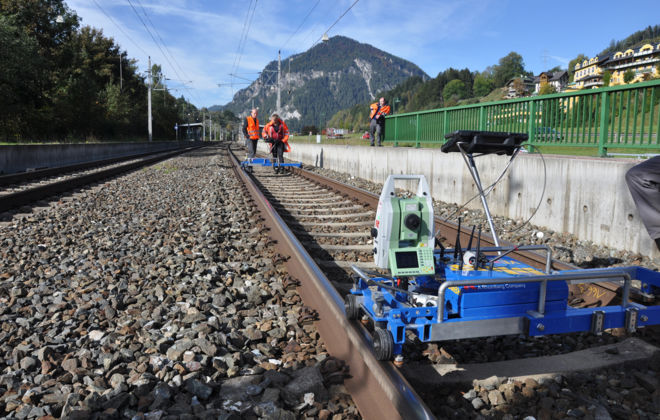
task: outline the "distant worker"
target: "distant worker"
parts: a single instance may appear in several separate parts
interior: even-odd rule
[[[660,251],[660,156],[656,156],[631,168],[626,174],[626,181],[641,218],[650,236],[655,242]]]
[[[385,121],[384,116],[390,114],[390,107],[387,103],[384,97],[380,97],[379,102],[370,105],[370,137],[371,141],[370,145],[374,147],[375,136],[378,136],[378,146],[382,146],[382,141],[384,134],[384,127]]]
[[[274,165],[274,170],[276,174],[284,171],[284,167],[280,168],[280,164],[284,163],[283,157],[283,153],[291,150],[288,143],[289,135],[288,127],[278,114],[273,113],[269,123],[264,127],[262,135],[265,141],[270,144],[270,150],[276,162]]]
[[[243,122],[242,131],[245,138],[247,150],[248,150],[248,159],[252,159],[255,157],[257,148],[257,143],[260,136],[260,130],[258,117],[258,111],[255,107],[251,111],[250,116],[247,116]]]

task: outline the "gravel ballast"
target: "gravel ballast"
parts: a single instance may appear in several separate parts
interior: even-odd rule
[[[151,166],[83,191],[28,214],[18,214],[0,227],[0,415],[7,418],[131,418],[135,419],[238,418],[359,418],[358,412],[342,384],[346,366],[329,356],[295,289],[295,282],[287,275],[282,256],[277,254],[256,210],[230,168],[229,160],[220,148],[207,148]]]

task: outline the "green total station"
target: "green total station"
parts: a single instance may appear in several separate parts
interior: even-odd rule
[[[380,197],[372,235],[374,239],[374,260],[376,265],[381,268],[390,270],[393,276],[433,275],[435,271],[433,257],[434,238],[433,233],[433,210],[431,196],[427,182],[423,175],[390,175],[385,182]],[[411,197],[396,196],[395,181],[417,182],[417,191],[415,196]]]

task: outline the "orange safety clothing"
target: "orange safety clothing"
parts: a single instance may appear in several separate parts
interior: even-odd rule
[[[390,106],[388,105],[384,105],[380,108],[378,102],[377,102],[370,105],[370,114],[369,118],[372,119],[378,119],[382,116],[389,115],[391,110]]]
[[[283,120],[280,120],[279,130],[275,130],[274,122],[267,123],[263,130],[262,135],[264,139],[268,139],[279,140],[283,142],[285,146],[285,152],[289,152],[291,149],[288,143],[289,135],[289,131],[287,126]],[[273,143],[270,143],[270,147],[272,150]]]
[[[247,134],[249,139],[255,140],[259,139],[259,123],[258,118],[254,118],[250,116],[246,116],[247,124]]]

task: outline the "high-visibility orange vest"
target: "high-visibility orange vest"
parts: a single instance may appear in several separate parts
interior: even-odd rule
[[[384,116],[390,114],[390,109],[391,109],[389,105],[383,105],[379,110],[379,104],[378,102],[370,105],[370,114],[369,118],[372,119],[376,118],[377,120],[380,116]]]
[[[247,117],[247,129],[248,137],[253,140],[257,140],[259,137],[259,123],[258,118],[253,118],[250,116]]]
[[[284,143],[285,148],[284,152],[290,152],[291,148],[288,143],[289,135],[289,131],[287,126],[283,120],[280,120],[280,131],[275,131],[273,122],[267,123],[263,130],[262,136],[265,138],[272,138],[280,140]],[[273,145],[271,142],[270,146],[271,150]]]

